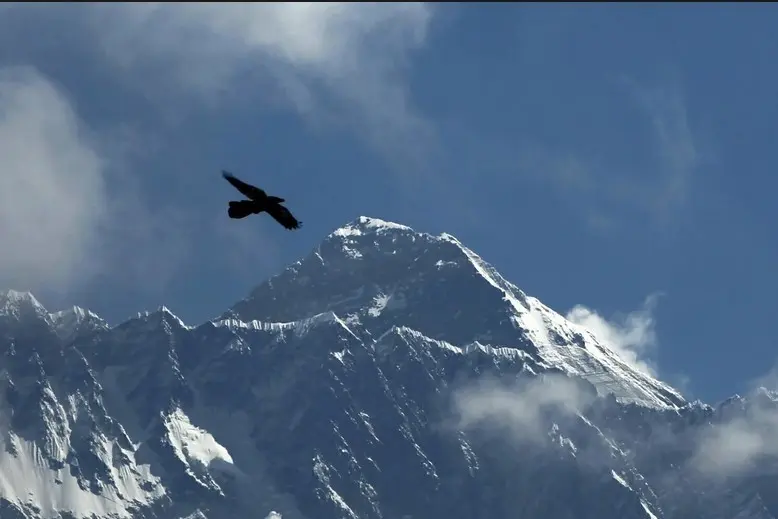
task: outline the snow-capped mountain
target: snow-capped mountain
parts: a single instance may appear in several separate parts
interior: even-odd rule
[[[448,234],[437,236],[415,232],[408,227],[371,218],[362,217],[328,236],[312,255],[296,263],[255,289],[247,299],[236,304],[228,314],[243,321],[286,322],[302,320],[327,312],[335,312],[352,331],[369,341],[397,327],[406,327],[430,338],[461,347],[509,348],[507,352],[494,353],[511,355],[516,350],[531,353],[542,369],[556,369],[588,379],[604,394],[612,392],[624,400],[660,407],[684,405],[683,397],[669,386],[632,368],[594,337],[591,332],[568,321],[506,280],[472,251]]]
[[[50,314],[30,293],[0,292],[0,518],[93,518],[284,519],[650,518],[776,519],[778,502],[772,489],[778,481],[778,395],[764,390],[711,407],[699,402],[688,403],[675,389],[623,361],[608,345],[504,280],[491,266],[450,235],[433,236],[377,219],[362,217],[330,234],[312,253],[259,286],[220,317],[190,328],[164,306],[112,327],[90,311],[77,308]]]

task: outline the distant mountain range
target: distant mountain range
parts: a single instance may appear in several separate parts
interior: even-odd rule
[[[777,519],[778,512],[778,395],[761,387],[746,397],[736,396],[715,406],[686,401],[674,388],[630,366],[588,330],[569,321],[500,276],[490,265],[450,235],[433,236],[374,218],[361,217],[328,235],[309,255],[262,284],[218,318],[191,328],[164,307],[113,326],[80,307],[49,314],[30,292],[0,291],[0,518],[319,519]]]

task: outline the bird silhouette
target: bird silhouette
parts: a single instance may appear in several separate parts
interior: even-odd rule
[[[242,194],[249,200],[229,201],[228,216],[234,219],[241,219],[253,214],[258,214],[262,212],[266,212],[281,225],[288,230],[298,229],[302,226],[302,222],[297,220],[287,208],[280,204],[286,201],[281,197],[267,195],[265,191],[242,181],[229,172],[222,170],[222,176]]]

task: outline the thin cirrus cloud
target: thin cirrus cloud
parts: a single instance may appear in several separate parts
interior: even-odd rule
[[[695,172],[702,160],[702,155],[691,129],[684,100],[678,88],[648,88],[628,80],[635,98],[650,120],[654,132],[656,149],[657,164],[655,173],[657,180],[657,189],[646,201],[647,209],[659,218],[659,222],[666,222],[682,210],[689,197]]]
[[[433,9],[426,3],[302,3],[202,3],[184,4],[150,3],[97,4],[88,8],[88,23],[98,40],[104,56],[131,82],[161,91],[164,84],[179,96],[183,90],[201,101],[211,102],[237,91],[235,85],[253,85],[263,89],[260,98],[281,103],[315,124],[347,120],[380,151],[390,155],[399,151],[408,154],[414,148],[408,144],[432,137],[433,129],[411,106],[402,72],[411,52],[424,46]]]
[[[263,100],[284,104],[309,120],[330,122],[350,117],[359,126],[359,134],[374,139],[415,139],[428,130],[426,121],[416,113],[409,100],[404,72],[414,52],[424,47],[436,8],[424,2],[392,3],[207,3],[97,3],[50,5],[8,3],[0,21],[5,45],[18,47],[17,55],[27,57],[26,48],[37,48],[40,54],[75,54],[74,66],[102,66],[104,71],[115,74],[124,88],[140,90],[147,98],[179,107],[205,104],[218,105],[219,101],[239,102],[241,97],[249,97],[252,104]],[[46,36],[32,38],[29,34],[45,32]]]
[[[625,88],[626,95],[640,110],[643,116],[642,123],[650,129],[651,162],[624,165],[613,162],[606,154],[595,159],[572,150],[550,148],[539,142],[520,146],[519,169],[525,177],[550,185],[563,197],[585,215],[585,221],[593,231],[608,232],[621,228],[626,215],[632,215],[660,229],[668,229],[682,219],[691,196],[697,170],[707,158],[702,152],[688,116],[686,104],[680,88],[674,83],[650,87],[623,77],[620,82]]]

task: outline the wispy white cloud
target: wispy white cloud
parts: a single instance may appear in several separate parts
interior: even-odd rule
[[[750,473],[761,463],[778,461],[778,438],[775,433],[778,428],[778,392],[761,386],[751,391],[745,398],[736,397],[724,404],[715,421],[709,424],[699,422],[687,431],[691,435],[683,437],[662,428],[661,424],[651,433],[654,445],[672,445],[674,449],[688,447],[690,456],[684,466],[692,471],[686,474],[705,484],[716,482]],[[560,375],[545,375],[530,379],[527,383],[509,385],[497,380],[486,378],[464,386],[454,393],[453,402],[456,428],[467,431],[478,430],[497,431],[506,438],[521,443],[545,444],[549,437],[552,416],[557,420],[562,416],[572,417],[579,415],[586,416],[596,396],[571,379]],[[674,472],[667,477],[674,478],[678,475]],[[772,380],[772,375],[760,380]]]
[[[425,139],[435,132],[411,106],[403,74],[409,54],[424,44],[433,9],[425,3],[213,3],[179,4],[154,3],[74,4],[41,7],[31,4],[5,3],[0,28],[14,28],[12,40],[21,49],[28,34],[46,32],[52,40],[67,32],[69,45],[85,45],[80,58],[111,72],[124,89],[136,87],[145,96],[178,109],[205,104],[213,106],[267,101],[289,107],[314,124],[345,124],[387,156],[412,155],[424,146]],[[0,284],[20,288],[62,290],[96,280],[102,283],[122,277],[129,287],[162,290],[199,246],[197,231],[205,226],[215,232],[215,239],[226,251],[256,251],[255,243],[262,243],[262,255],[252,252],[253,263],[276,259],[277,247],[255,231],[242,233],[210,220],[212,215],[197,215],[172,199],[169,205],[152,203],[128,162],[135,150],[127,150],[127,133],[100,126],[100,131],[91,132],[61,89],[32,68],[3,72],[0,94],[0,151],[5,159],[0,166],[0,248]],[[4,54],[4,61],[31,62],[55,50],[37,41],[42,53]],[[237,257],[226,253],[224,260],[233,270],[246,256]],[[17,28],[26,25],[37,28],[26,32]]]
[[[544,413],[550,411],[570,415],[582,413],[592,400],[594,395],[584,392],[576,382],[562,375],[547,375],[540,377],[532,378],[524,384],[510,387],[489,379],[481,379],[475,384],[464,387],[454,394],[454,409],[458,418],[457,427],[464,430],[479,426],[498,427],[506,430],[516,440],[536,442],[542,441],[549,431],[543,429],[545,422],[542,418]]]
[[[720,481],[749,473],[755,466],[768,460],[778,461],[778,394],[778,365],[750,382],[748,392],[744,396],[736,395],[718,405],[715,421],[701,427],[694,438],[693,450],[687,465],[697,477],[705,481]]]
[[[316,130],[347,130],[385,158],[399,181],[415,188],[421,177],[418,172],[435,153],[437,140],[435,125],[419,113],[412,103],[406,73],[412,54],[424,47],[436,8],[426,3],[203,3],[180,4],[164,3],[98,3],[43,5],[19,3],[6,4],[0,27],[3,42],[19,51],[4,53],[3,59],[35,65],[57,75],[61,70],[48,64],[70,60],[85,67],[86,85],[113,88],[117,97],[135,93],[153,104],[155,117],[178,122],[211,107],[210,116],[223,116],[224,111],[249,109],[258,117],[266,116],[262,108],[282,108],[297,114]],[[167,126],[153,127],[143,133],[165,133]],[[79,99],[90,112],[95,113],[88,100]],[[68,42],[59,48],[51,44],[59,40]],[[112,102],[111,91],[101,101]],[[127,101],[139,102],[132,94]]]
[[[587,329],[603,344],[609,347],[631,366],[639,370],[652,375],[656,375],[656,371],[652,356],[657,346],[657,340],[654,313],[659,294],[651,294],[645,300],[642,308],[624,315],[618,315],[610,319],[606,319],[595,311],[582,305],[577,305],[567,313],[566,319]]]
[[[26,288],[43,288],[61,291],[67,289],[74,281],[82,279],[93,267],[100,225],[106,215],[107,203],[104,181],[104,163],[70,104],[57,88],[31,68],[9,68],[0,71],[0,205],[0,286]]]
[[[186,261],[196,244],[197,218],[177,205],[152,206],[144,200],[136,175],[125,167],[126,146],[114,146],[114,137],[128,134],[99,135],[87,126],[59,87],[30,66],[0,69],[0,182],[0,286],[60,295],[98,283],[106,287],[162,293]]]
[[[706,478],[723,478],[739,476],[766,458],[778,459],[778,397],[778,393],[772,392],[765,388],[758,388],[751,392],[745,400],[738,398],[725,404],[734,408],[730,410],[725,407],[721,412],[723,421],[711,425],[700,433],[690,464],[701,475]]]
[[[248,97],[252,103],[260,100],[282,102],[316,125],[323,121],[355,124],[359,134],[384,151],[413,150],[407,145],[429,137],[432,128],[412,109],[402,72],[410,53],[424,44],[433,9],[426,3],[198,3],[184,4],[150,3],[95,4],[88,8],[88,19],[105,57],[148,92],[158,93],[168,87],[175,97],[192,93],[200,103],[246,96],[246,84],[261,90],[261,95]]]
[[[621,83],[627,86],[629,96],[637,103],[644,116],[643,122],[650,125],[652,141],[644,143],[654,151],[648,154],[653,160],[626,164],[607,154],[594,158],[569,149],[554,149],[539,143],[526,143],[519,147],[519,168],[525,178],[549,183],[571,204],[578,207],[586,216],[585,220],[593,230],[607,232],[620,227],[620,222],[626,221],[625,215],[635,215],[661,228],[675,222],[682,217],[692,191],[695,174],[703,159],[690,124],[683,95],[677,86],[647,87],[634,81],[624,79]]]
[[[347,128],[390,160],[424,161],[434,148],[437,138],[435,126],[412,105],[405,73],[413,53],[424,47],[437,6],[424,2],[348,3],[326,2],[208,3],[122,3],[46,4],[4,3],[4,15],[0,20],[4,43],[20,47],[19,57],[56,54],[53,41],[67,41],[58,54],[77,54],[79,62],[90,67],[102,67],[96,76],[105,77],[106,70],[118,78],[123,92],[134,90],[155,103],[156,113],[167,120],[182,120],[192,107],[236,107],[281,106],[295,111],[315,128]]]
[[[688,199],[695,172],[701,161],[701,157],[690,127],[685,102],[678,87],[646,87],[633,81],[627,81],[631,91],[646,114],[653,128],[657,155],[657,164],[655,175],[657,179],[657,189],[647,201],[649,209],[663,222],[671,221],[683,208]]]

